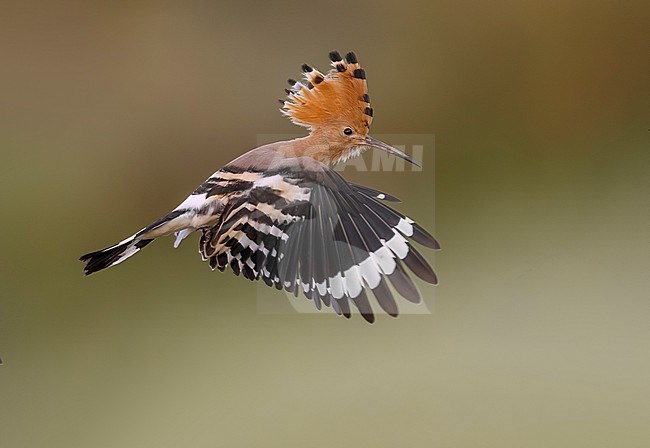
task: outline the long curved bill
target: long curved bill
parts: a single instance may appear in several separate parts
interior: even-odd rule
[[[407,161],[418,167],[422,167],[408,155],[385,143],[370,136],[366,136],[365,141],[365,146],[382,150],[387,152],[397,157]]]

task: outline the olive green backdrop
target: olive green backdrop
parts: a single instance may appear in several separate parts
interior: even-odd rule
[[[0,20],[0,195],[2,219],[0,273],[0,444],[4,447],[500,447],[641,447],[650,444],[649,267],[649,9],[644,1],[579,1],[281,2],[3,2]],[[431,314],[380,319],[373,326],[328,315],[259,313],[257,285],[234,276],[212,272],[198,259],[195,237],[174,252],[171,239],[155,243],[124,265],[84,279],[78,255],[112,244],[170,210],[215,169],[255,145],[260,134],[300,132],[276,111],[287,77],[297,77],[303,61],[325,69],[331,49],[355,50],[367,71],[375,115],[375,134],[436,134],[435,201],[418,177],[403,173],[345,173],[350,180],[389,191],[405,200],[400,207],[435,231],[444,251],[426,254],[440,275],[440,287],[420,284]]]

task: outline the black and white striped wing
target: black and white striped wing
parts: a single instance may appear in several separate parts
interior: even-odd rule
[[[260,177],[246,193],[234,198],[226,205],[219,224],[204,230],[200,242],[200,252],[213,268],[225,270],[229,265],[234,273],[252,280],[262,279],[266,284],[298,295],[300,291],[320,309],[322,303],[333,308],[340,315],[350,317],[350,299],[369,323],[375,320],[366,292],[371,290],[382,309],[393,317],[398,315],[397,305],[389,287],[389,281],[398,293],[411,302],[418,302],[422,299],[404,266],[427,282],[435,284],[437,280],[433,270],[411,244],[410,239],[432,249],[440,248],[434,238],[419,225],[383,203],[379,199],[394,201],[398,199],[372,189],[347,183],[340,175],[325,165],[311,163],[309,171],[299,164],[292,168],[257,173]],[[241,174],[251,178],[250,170]]]

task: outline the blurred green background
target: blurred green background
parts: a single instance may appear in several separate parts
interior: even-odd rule
[[[643,1],[446,1],[422,2],[151,2],[3,2],[0,24],[1,271],[0,342],[0,444],[4,447],[398,447],[641,447],[650,444],[649,208],[649,5]],[[255,145],[259,134],[300,132],[276,111],[287,77],[297,77],[303,61],[324,69],[329,49],[355,50],[367,71],[375,115],[374,134],[436,134],[436,227],[425,211],[435,207],[430,194],[421,192],[422,175],[345,172],[349,180],[383,189],[405,200],[400,207],[435,231],[444,251],[426,254],[442,279],[438,288],[420,284],[432,314],[381,319],[373,326],[328,315],[262,314],[256,308],[257,285],[231,275],[212,273],[197,255],[195,237],[174,252],[171,239],[157,243],[120,267],[83,279],[78,255],[112,244],[170,210],[214,170]]]

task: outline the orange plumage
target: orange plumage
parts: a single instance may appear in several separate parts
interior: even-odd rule
[[[313,68],[305,64],[303,68],[307,85],[289,79],[292,89],[288,91],[289,100],[283,103],[282,112],[291,119],[293,123],[314,130],[322,127],[344,123],[353,127],[358,135],[367,135],[372,119],[372,110],[367,90],[367,84],[364,70],[359,64],[355,54],[351,52],[347,54],[344,61],[338,53],[334,51],[330,53],[333,68],[325,75]]]

